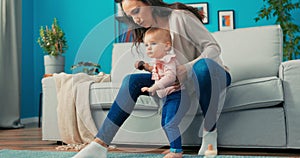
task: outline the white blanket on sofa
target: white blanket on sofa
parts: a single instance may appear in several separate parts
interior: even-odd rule
[[[62,73],[52,75],[54,76],[56,86],[58,103],[57,110],[58,123],[59,131],[61,138],[64,143],[71,144],[75,144],[88,143],[93,140],[97,132],[98,131],[92,118],[90,109],[89,100],[89,88],[91,83],[96,82],[105,82],[110,81],[110,75],[102,73],[98,75],[94,76],[90,76],[84,73],[70,74],[63,73]]]

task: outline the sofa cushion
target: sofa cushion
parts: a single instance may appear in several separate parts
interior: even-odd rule
[[[106,109],[110,108],[119,90],[120,85],[119,83],[107,82],[103,82],[99,83],[94,83],[91,85],[90,92],[90,101],[91,109]],[[140,96],[137,101],[135,109],[143,110],[147,109],[148,110],[157,110],[159,106],[156,101],[155,98],[147,96]]]
[[[268,107],[277,105],[284,101],[283,94],[282,83],[280,79],[276,77],[267,77],[263,78],[252,79],[236,82],[234,83],[228,88],[224,106],[223,109],[224,112],[246,109],[252,109],[257,108]]]
[[[267,26],[244,28],[236,29],[232,31],[219,31],[212,34],[219,43],[221,47],[222,53],[222,57],[225,65],[229,67],[232,77],[232,82],[256,78],[276,76],[279,70],[279,66],[282,61],[282,34],[281,29],[279,25],[273,25],[271,26]]]
[[[252,79],[236,82],[230,85],[228,88],[224,106],[222,110],[224,112],[249,109],[259,108],[266,107],[275,106],[283,102],[283,94],[282,83],[280,79],[274,76],[272,77],[259,78],[257,79]],[[92,83],[90,90],[90,104],[92,109],[98,109],[100,108],[105,109],[110,108],[119,90],[120,85],[119,83],[105,82],[100,83]],[[135,109],[141,109],[156,110],[159,108],[159,104],[157,100],[153,97],[145,96],[140,96],[137,101]],[[201,110],[196,113],[201,114]],[[194,106],[199,106],[195,104]]]
[[[223,147],[246,148],[255,148],[260,147],[265,149],[272,147],[281,148],[286,146],[287,142],[286,128],[285,119],[285,110],[281,107],[275,107],[271,108],[266,108],[238,111],[221,114],[217,124],[217,127],[221,132],[218,133],[218,146]]]
[[[114,100],[119,90],[119,85],[114,84],[111,82],[103,82],[99,83],[92,83],[90,89],[90,105],[93,106],[102,104],[98,107],[106,108],[110,108],[112,103]]]

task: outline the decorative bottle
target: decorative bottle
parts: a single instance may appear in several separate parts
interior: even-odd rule
[[[213,149],[213,148],[212,144],[208,144],[208,148],[205,152],[204,154],[204,158],[213,158],[217,156],[217,151]]]

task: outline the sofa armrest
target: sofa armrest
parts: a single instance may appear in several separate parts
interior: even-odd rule
[[[282,63],[280,66],[279,72],[279,76],[281,79],[283,84],[284,98],[284,108],[286,113],[287,133],[287,143],[288,141],[287,147],[299,147],[300,141],[300,134],[299,136],[300,130],[300,99],[299,95],[300,91],[300,83],[299,85],[300,77],[300,60],[290,60],[292,61],[287,61]]]
[[[42,89],[43,93],[42,108],[42,140],[60,141],[61,140],[58,128],[57,111],[56,112],[57,106],[57,99],[55,82],[53,77],[46,77],[42,79]]]

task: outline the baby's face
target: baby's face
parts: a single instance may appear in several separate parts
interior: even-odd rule
[[[169,47],[168,43],[164,41],[156,35],[154,34],[147,34],[144,38],[144,43],[146,48],[146,52],[149,57],[152,58],[160,59],[166,55],[169,48]]]

